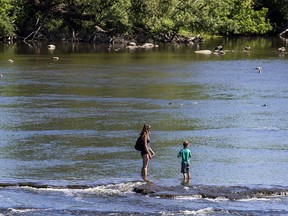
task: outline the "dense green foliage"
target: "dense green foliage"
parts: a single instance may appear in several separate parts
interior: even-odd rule
[[[272,30],[272,26],[269,20],[272,20],[274,26],[285,25],[288,20],[288,5],[287,0],[273,0],[269,1],[261,0],[0,0],[0,36],[5,37],[12,36],[16,34],[25,39],[56,39],[76,37],[87,37],[90,41],[96,32],[102,32],[113,35],[129,35],[138,34],[147,35],[150,37],[167,37],[178,34],[187,35],[197,34],[222,35],[255,35],[264,34]]]
[[[276,32],[279,28],[280,31],[284,29],[282,27],[288,28],[288,0],[268,0],[270,1],[264,0],[257,0],[256,3],[255,8],[260,8],[264,7],[268,8],[268,12],[266,16],[270,21]]]
[[[14,36],[15,30],[13,22],[14,22],[15,16],[12,12],[14,8],[13,8],[11,0],[0,0],[0,36]]]

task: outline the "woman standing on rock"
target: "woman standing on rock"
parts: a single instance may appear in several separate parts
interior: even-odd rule
[[[144,124],[143,128],[140,134],[141,140],[142,138],[143,147],[141,150],[141,154],[143,161],[143,165],[141,171],[141,175],[144,181],[148,181],[147,177],[148,175],[148,170],[149,160],[155,155],[153,151],[150,146],[150,140],[149,133],[150,135],[151,126],[148,124]]]

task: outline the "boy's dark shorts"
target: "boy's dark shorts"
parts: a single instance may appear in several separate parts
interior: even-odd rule
[[[189,163],[181,163],[181,173],[189,173]]]

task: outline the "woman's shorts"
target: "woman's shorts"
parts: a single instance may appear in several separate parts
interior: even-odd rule
[[[189,173],[189,164],[187,163],[181,163],[181,173]]]

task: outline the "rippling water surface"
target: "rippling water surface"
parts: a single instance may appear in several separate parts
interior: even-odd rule
[[[183,46],[161,46],[157,49],[128,51],[123,46],[116,52],[117,44],[109,52],[105,46],[94,46],[86,44],[56,44],[56,51],[48,52],[46,44],[31,45],[26,44],[0,45],[1,75],[0,84],[0,213],[14,215],[89,215],[115,213],[124,214],[189,215],[288,215],[288,200],[286,194],[288,190],[288,143],[287,139],[288,101],[288,55],[277,53],[278,47],[287,46],[287,42],[279,39],[240,38],[233,40],[223,39],[211,40],[199,45]],[[133,147],[142,126],[147,122],[152,125],[151,141],[157,157],[150,162],[149,176],[154,185],[145,185],[140,179],[141,156]],[[192,154],[191,171],[192,178],[189,184],[181,185],[180,161],[176,156],[184,139],[189,141]],[[198,49],[213,49],[219,43],[224,43],[225,55],[203,55],[193,53]],[[154,193],[146,195],[132,191],[139,187],[146,187]],[[250,52],[243,52],[242,48],[249,43],[251,47]],[[259,65],[263,68],[261,74],[256,69]],[[52,60],[53,55],[59,57],[58,61]],[[206,187],[200,193],[197,187]],[[237,198],[226,195],[240,194]],[[258,195],[253,193],[255,189],[260,190]],[[10,64],[7,59],[14,59]]]

